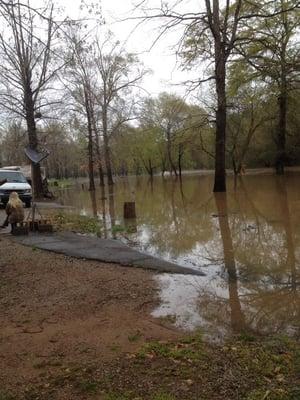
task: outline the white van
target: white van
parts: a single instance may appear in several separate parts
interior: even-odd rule
[[[22,172],[13,170],[0,169],[0,181],[6,180],[6,183],[0,186],[0,199],[2,204],[6,205],[9,199],[10,192],[17,192],[20,198],[25,204],[26,207],[30,207],[32,199],[32,190],[30,186]]]

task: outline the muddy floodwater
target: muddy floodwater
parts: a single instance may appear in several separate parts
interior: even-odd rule
[[[120,178],[110,191],[91,193],[82,187],[82,183],[76,183],[67,189],[55,191],[61,204],[74,206],[77,213],[98,217],[102,227],[102,237],[117,237],[134,247],[162,258],[203,271],[206,275],[202,277],[163,274],[156,277],[159,282],[161,303],[153,312],[154,316],[165,318],[177,326],[188,330],[201,329],[205,335],[215,339],[221,339],[233,333],[244,332],[262,334],[272,334],[281,333],[299,337],[300,333],[300,172],[289,172],[284,178],[269,174],[244,175],[235,184],[232,176],[228,177],[228,194],[213,195],[212,191],[213,175],[185,175],[181,181],[170,178],[155,177],[152,182],[146,177]],[[136,201],[137,221],[123,222],[123,204],[127,201]]]

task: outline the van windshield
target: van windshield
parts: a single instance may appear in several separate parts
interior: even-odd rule
[[[23,174],[21,172],[9,171],[0,171],[0,181],[7,180],[7,182],[16,183],[27,183],[27,181]]]

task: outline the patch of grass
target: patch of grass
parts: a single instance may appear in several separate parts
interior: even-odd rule
[[[164,323],[171,324],[175,324],[176,320],[176,315],[169,314],[161,317],[158,318]]]
[[[238,336],[238,340],[245,342],[255,342],[256,340],[255,336],[252,335],[247,332],[243,332]]]
[[[175,400],[175,399],[172,395],[165,393],[159,393],[155,395],[154,396],[152,400]]]
[[[76,381],[75,387],[80,390],[80,392],[84,393],[93,394],[97,393],[99,389],[99,382],[90,380],[82,380],[77,382]]]
[[[0,400],[15,400],[16,398],[15,396],[7,392],[0,391]]]
[[[49,179],[48,182],[49,186],[55,187],[60,189],[64,189],[69,187],[72,186],[73,182],[71,179]]]
[[[55,227],[59,230],[69,230],[81,233],[87,233],[94,234],[98,236],[101,235],[101,229],[102,227],[99,220],[95,218],[91,217],[74,214],[70,214],[59,212],[61,213],[56,214],[52,217],[52,221]]]
[[[134,400],[143,400],[142,398],[134,396],[133,398],[132,393],[127,392],[123,393],[115,392],[111,392],[104,395],[104,400],[132,400],[134,397]]]
[[[112,226],[111,230],[113,234],[125,232],[126,230],[126,228],[124,226],[117,224],[113,226]]]
[[[128,341],[132,343],[137,342],[141,337],[142,336],[140,332],[138,331],[139,332],[134,333],[136,334],[128,335]]]
[[[265,389],[260,389],[252,391],[251,392],[246,398],[246,400],[296,400],[296,398],[294,398],[290,397],[289,393],[283,389],[277,389],[273,390]]]
[[[113,344],[109,346],[109,349],[114,352],[120,352],[121,350],[121,346],[117,344]]]
[[[59,361],[42,361],[42,362],[34,364],[33,367],[33,368],[38,369],[49,367],[61,367],[62,365],[63,364]]]
[[[103,365],[99,360],[85,365],[76,363],[69,366],[64,365],[61,369],[51,370],[51,377],[48,373],[43,380],[42,385],[36,387],[36,392],[27,395],[26,400],[34,400],[43,398],[50,400],[59,397],[50,397],[59,394],[69,393],[73,389],[73,397],[92,398],[99,396],[103,400],[188,400],[196,399],[210,400],[218,394],[220,399],[229,400],[236,399],[237,387],[240,400],[300,400],[300,382],[299,378],[300,360],[300,343],[285,337],[262,338],[253,336],[249,338],[245,336],[235,337],[222,344],[210,344],[202,340],[202,335],[199,331],[196,335],[188,335],[177,340],[169,341],[151,341],[144,344],[138,352],[125,357],[120,356],[115,360]],[[131,337],[133,341],[137,340],[138,334],[133,331]],[[120,349],[116,342],[112,347],[113,352]],[[0,400],[18,400],[13,398],[0,398]]]
[[[190,338],[188,343],[181,341],[177,343],[164,342],[154,341],[148,343],[141,348],[138,353],[138,357],[143,358],[157,356],[169,359],[182,360],[186,359],[189,360],[197,360],[201,359],[204,353],[201,343],[197,337],[195,338]]]

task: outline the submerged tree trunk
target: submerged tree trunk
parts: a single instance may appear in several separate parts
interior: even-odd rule
[[[94,191],[90,191],[91,204],[93,213],[93,215],[96,219],[98,216],[97,203],[96,196],[96,192]]]
[[[142,159],[144,166],[146,170],[150,177],[150,179],[153,179],[154,167],[153,167],[151,159],[148,159],[148,162],[146,162]]]
[[[93,136],[92,123],[91,112],[88,94],[86,90],[85,91],[85,104],[87,121],[88,139],[88,166],[89,184],[89,188],[90,192],[95,190],[94,174],[94,167],[93,146]]]
[[[161,174],[163,178],[166,170],[166,157],[164,156],[162,156],[161,161]]]
[[[167,132],[167,152],[169,164],[170,170],[170,172],[171,176],[173,171],[176,177],[178,175],[177,172],[176,168],[173,162],[172,156],[172,152],[171,145],[172,145],[171,140],[171,134],[169,129],[168,127],[166,134]]]
[[[148,162],[148,172],[150,176],[151,179],[153,179],[153,172],[154,168],[152,164],[151,159],[149,159]]]
[[[102,162],[101,151],[100,146],[100,142],[99,133],[97,128],[95,119],[94,110],[92,110],[92,124],[95,136],[96,152],[97,156],[97,160],[99,175],[99,180],[100,186],[105,186],[103,169]]]
[[[108,184],[109,185],[113,185],[113,180],[111,164],[110,151],[108,135],[107,116],[107,109],[106,105],[103,105],[102,110],[102,122],[103,132],[104,150],[104,154],[106,169]]]
[[[182,176],[182,162],[183,152],[181,147],[180,146],[178,153],[178,165],[179,177],[181,180]]]

